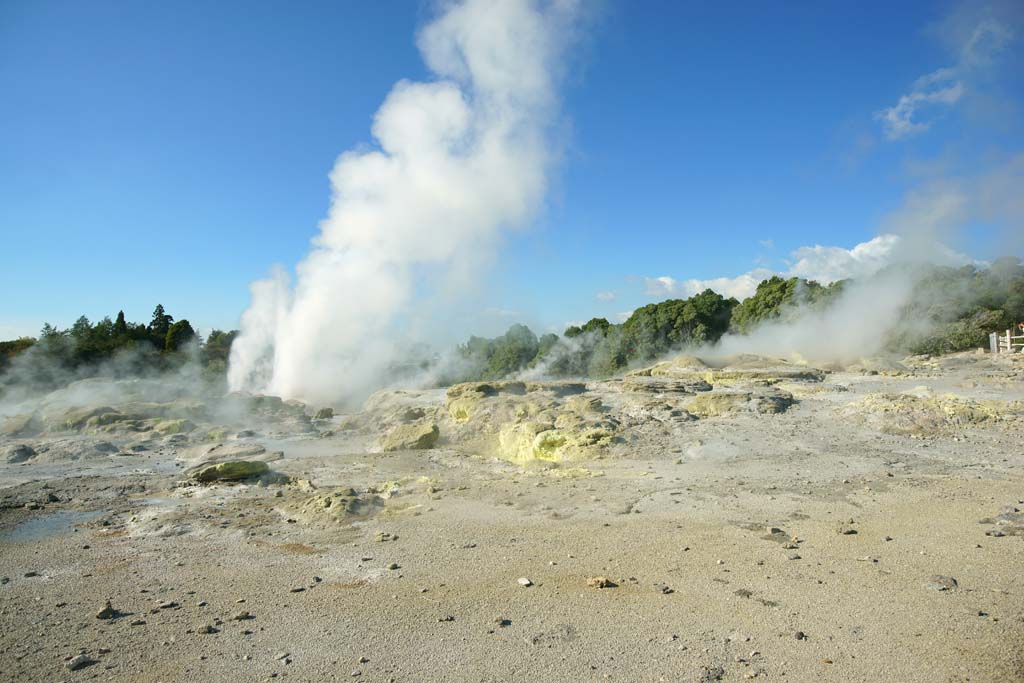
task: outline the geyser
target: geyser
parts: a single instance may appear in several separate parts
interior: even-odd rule
[[[467,279],[469,265],[491,252],[502,230],[526,222],[542,203],[554,147],[549,130],[557,112],[555,88],[560,57],[576,13],[575,0],[467,0],[445,6],[439,17],[419,32],[418,48],[436,80],[397,83],[376,114],[372,130],[378,149],[343,153],[331,173],[333,201],[307,256],[297,267],[294,285],[282,269],[251,286],[252,302],[242,318],[241,333],[231,349],[229,388],[320,401],[355,399],[373,388],[392,357],[399,329],[413,317],[412,303],[437,291],[454,290],[452,279]]]

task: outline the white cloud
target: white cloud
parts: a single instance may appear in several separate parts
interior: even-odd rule
[[[755,292],[758,283],[774,274],[771,270],[759,268],[735,277],[722,277],[705,280],[695,279],[677,280],[668,276],[664,276],[653,278],[645,278],[646,293],[651,296],[669,296],[688,297],[702,292],[707,289],[711,289],[727,297],[746,298]]]
[[[827,284],[842,279],[867,276],[876,272],[889,263],[900,238],[892,234],[884,234],[848,249],[842,247],[817,245],[800,247],[791,254],[795,260],[785,275],[789,277],[795,276]]]
[[[609,302],[616,300],[616,294],[611,291],[601,291],[596,294],[596,298],[601,301]]]
[[[945,87],[929,90],[921,89],[921,86],[942,82],[951,76],[952,69],[941,69],[915,82],[915,88],[911,93],[901,96],[896,105],[876,113],[875,117],[882,122],[886,137],[891,140],[897,140],[926,130],[931,126],[930,122],[915,121],[914,117],[919,109],[932,105],[953,105],[964,95],[964,86],[962,82],[956,81]]]
[[[998,18],[991,14],[991,8],[966,4],[945,19],[941,31],[955,58],[955,64],[940,68],[917,79],[912,85],[910,92],[901,96],[896,105],[876,112],[875,118],[880,121],[887,139],[898,140],[930,129],[931,121],[921,120],[924,111],[952,107],[967,94],[970,83],[983,71],[992,67],[1013,39],[1014,33],[1010,26],[1019,20],[1012,13]]]
[[[651,296],[669,296],[690,297],[709,288],[727,297],[745,298],[753,294],[760,282],[775,275],[787,278],[798,277],[827,284],[844,279],[870,276],[896,260],[898,247],[908,239],[892,234],[882,234],[866,242],[860,243],[849,249],[837,246],[812,245],[800,247],[793,251],[786,271],[759,267],[734,277],[678,280],[669,276],[645,278],[646,293]],[[941,194],[930,197],[931,202],[911,196],[901,214],[894,214],[891,224],[905,234],[911,234],[911,224],[922,226],[928,232],[934,232],[937,225],[945,223],[950,214],[956,213],[956,198]],[[937,248],[931,259],[938,263],[970,263],[970,259],[945,247]]]
[[[622,323],[629,319],[632,315],[634,311],[630,309],[630,311],[621,312],[616,315],[617,321],[618,323]]]
[[[924,230],[945,219],[949,198],[941,194],[933,198],[938,206],[929,205],[923,198],[910,196],[907,206],[889,222],[903,225],[906,235],[884,234],[850,248],[818,245],[800,247],[792,252],[792,259],[787,270],[777,271],[765,268],[757,268],[735,277],[722,277],[703,280],[697,279],[677,280],[669,276],[645,278],[646,293],[655,298],[692,296],[709,288],[726,297],[734,297],[741,300],[754,294],[760,282],[775,275],[785,278],[798,277],[826,284],[849,278],[866,278],[895,263],[918,260],[926,260],[937,265],[958,266],[968,264],[985,265],[934,240],[926,243]],[[913,233],[908,225],[915,210],[921,217],[920,233]]]
[[[992,17],[988,17],[979,21],[963,44],[960,51],[960,63],[969,67],[982,67],[991,65],[1005,50],[1014,37],[1013,32],[1009,27]]]

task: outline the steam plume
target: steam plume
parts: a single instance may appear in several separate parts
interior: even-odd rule
[[[413,305],[431,286],[451,289],[453,278],[466,277],[466,263],[478,262],[492,250],[503,229],[526,222],[542,202],[552,157],[549,130],[556,114],[555,84],[560,52],[575,14],[576,0],[469,0],[444,6],[442,14],[420,32],[418,46],[436,81],[397,83],[375,115],[372,131],[380,149],[342,154],[331,173],[333,202],[308,255],[297,267],[294,286],[282,270],[252,285],[252,304],[243,316],[241,333],[231,349],[229,387],[326,402],[355,397],[371,389],[395,349],[379,340],[396,338],[396,329],[414,317]]]

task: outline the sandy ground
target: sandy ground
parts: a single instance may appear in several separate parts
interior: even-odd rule
[[[508,462],[443,440],[434,449],[379,452],[376,433],[346,430],[342,415],[311,434],[246,440],[284,453],[271,467],[281,477],[256,483],[200,485],[185,481],[182,451],[196,440],[166,439],[145,450],[60,458],[99,437],[84,433],[0,438],[0,445],[55,446],[51,455],[0,467],[0,681],[364,680],[369,681],[729,681],[766,678],[794,681],[1024,681],[1024,432],[1020,416],[948,425],[910,435],[887,430],[847,409],[866,396],[927,388],[981,401],[1024,399],[1024,363],[962,359],[893,375],[838,372],[796,394],[797,402],[778,415],[744,412],[641,429],[602,456],[556,467]],[[339,490],[351,505],[341,516],[310,506],[317,495]],[[134,437],[110,432],[101,438],[122,450]],[[614,405],[614,385],[587,387]],[[615,584],[604,589],[587,585],[596,576]],[[109,598],[114,618],[96,618]],[[421,399],[440,403],[442,392]]]

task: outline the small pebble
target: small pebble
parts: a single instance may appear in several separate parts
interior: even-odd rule
[[[72,671],[76,671],[96,663],[97,661],[84,654],[79,654],[66,662],[65,664],[66,668]]]

